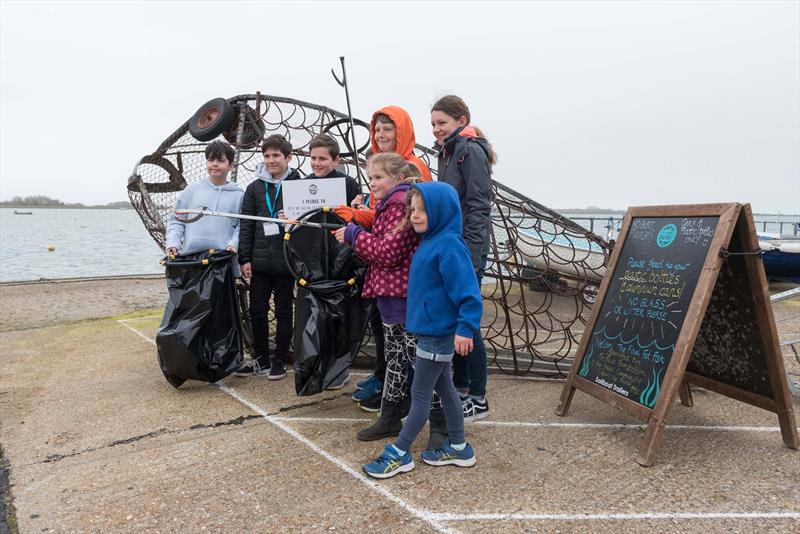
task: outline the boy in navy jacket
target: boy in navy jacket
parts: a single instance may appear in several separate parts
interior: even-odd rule
[[[455,352],[464,357],[473,349],[473,335],[479,330],[482,313],[482,301],[476,275],[471,262],[469,249],[461,236],[461,213],[457,191],[451,186],[441,182],[416,184],[409,192],[407,199],[408,222],[423,239],[413,257],[409,274],[406,322],[407,331],[418,335],[415,371],[411,394],[412,404],[408,417],[396,442],[386,446],[378,459],[362,467],[367,474],[376,478],[387,478],[414,468],[410,447],[427,420],[434,390],[440,395],[444,408],[449,440],[441,448],[423,451],[421,458],[427,464],[436,466],[451,465],[470,467],[476,463],[473,448],[465,442],[463,408],[451,376],[451,365]]]

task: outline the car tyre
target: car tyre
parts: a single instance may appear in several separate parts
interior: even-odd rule
[[[206,103],[198,109],[189,121],[189,131],[192,136],[199,141],[210,141],[227,131],[235,117],[235,108],[224,98],[214,98]]]

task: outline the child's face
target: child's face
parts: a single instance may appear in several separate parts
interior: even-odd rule
[[[466,126],[467,122],[466,116],[457,119],[441,111],[431,111],[431,122],[433,134],[438,144],[443,145],[444,139],[455,130],[461,127]]]
[[[329,150],[325,147],[317,147],[312,149],[310,153],[311,169],[315,176],[320,177],[324,177],[334,170],[338,162],[339,158],[333,159],[330,154]]]
[[[268,148],[263,154],[264,162],[265,166],[270,174],[275,178],[282,176],[287,171],[291,155],[285,156],[279,149]]]
[[[383,200],[390,191],[399,183],[404,179],[403,175],[399,175],[395,177],[388,175],[384,169],[378,165],[368,165],[368,172],[370,179],[369,187],[373,197],[377,201]]]
[[[417,194],[412,197],[409,209],[409,218],[415,232],[421,234],[425,233],[428,229],[428,218],[423,201],[421,196]]]
[[[375,134],[374,136],[376,144],[377,144],[380,152],[395,152],[397,148],[397,141],[396,137],[397,133],[395,125],[392,123],[388,123],[376,122],[374,130]]]
[[[207,159],[207,171],[209,176],[216,181],[222,181],[226,180],[227,176],[230,171],[232,166],[224,154],[217,158]]]

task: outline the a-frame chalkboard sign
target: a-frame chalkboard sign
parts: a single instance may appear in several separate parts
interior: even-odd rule
[[[576,388],[648,423],[637,461],[644,466],[652,465],[676,392],[685,406],[691,406],[690,383],[777,413],[784,443],[792,449],[798,448],[798,437],[762,261],[749,205],[727,204],[639,207],[629,209],[566,383],[556,413],[566,416]]]

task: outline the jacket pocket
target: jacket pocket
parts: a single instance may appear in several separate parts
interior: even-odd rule
[[[423,301],[423,308],[424,316],[427,322],[431,324],[435,322],[433,318],[437,314],[430,308],[433,308],[433,304],[427,301]]]

